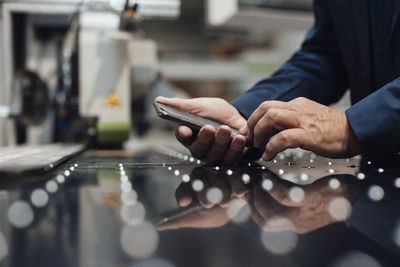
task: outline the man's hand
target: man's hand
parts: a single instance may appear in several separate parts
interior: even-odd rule
[[[360,148],[356,139],[349,125],[344,111],[336,110],[320,104],[305,98],[301,97],[288,102],[274,101],[268,101],[264,102],[256,109],[248,120],[247,126],[240,129],[241,134],[246,134],[249,139],[253,141],[255,147],[260,147],[273,129],[281,131],[272,137],[267,144],[262,158],[267,161],[271,160],[280,152],[288,148],[293,148],[300,147],[304,149],[312,151],[319,155],[333,158],[338,157],[348,157],[356,155],[360,152]]]
[[[154,100],[161,103],[164,103],[182,110],[216,121],[225,125],[216,130],[213,126],[207,125],[201,128],[197,136],[195,136],[190,128],[185,126],[179,126],[176,132],[177,139],[191,151],[192,155],[196,158],[204,160],[208,163],[212,163],[221,161],[227,164],[232,164],[242,156],[246,140],[244,136],[238,134],[231,142],[231,127],[239,129],[246,125],[246,121],[233,106],[223,99],[217,98],[205,98],[185,99],[158,97]]]

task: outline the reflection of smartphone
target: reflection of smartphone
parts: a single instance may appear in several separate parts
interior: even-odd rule
[[[173,121],[187,126],[193,130],[198,131],[205,125],[211,125],[217,129],[223,125],[210,119],[204,118],[194,114],[187,112],[165,104],[154,101],[153,105],[159,117]],[[231,128],[232,130],[231,136],[232,138],[239,134],[239,131],[237,129]],[[252,142],[246,139],[246,146],[252,146]]]

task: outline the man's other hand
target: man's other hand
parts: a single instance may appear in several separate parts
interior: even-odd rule
[[[280,152],[288,148],[293,148],[300,147],[307,150],[310,150],[322,156],[335,158],[338,157],[348,157],[356,155],[360,152],[360,147],[349,125],[344,111],[340,111],[320,104],[305,98],[301,97],[288,102],[274,101],[265,101],[255,110],[247,122],[247,127],[240,128],[240,132],[253,141],[255,147],[259,147],[263,145],[268,135],[275,129],[281,131],[269,139],[262,158],[267,161],[271,160]]]
[[[183,145],[187,147],[195,158],[204,160],[208,163],[222,162],[226,164],[231,164],[240,159],[243,153],[246,140],[244,136],[239,135],[231,140],[231,127],[239,129],[246,125],[246,121],[234,107],[226,101],[220,98],[202,98],[186,99],[158,97],[154,100],[158,102],[170,105],[177,108],[218,122],[224,125],[217,130],[212,125],[207,125],[201,128],[197,136],[195,136],[192,130],[188,127],[182,125],[177,128],[176,133],[176,137]]]

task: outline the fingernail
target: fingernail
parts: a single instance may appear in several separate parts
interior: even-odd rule
[[[238,147],[243,147],[241,146],[245,145],[245,141],[240,139],[241,140],[237,140],[236,143]]]
[[[265,151],[262,156],[262,158],[264,161],[268,161],[269,157],[267,153]]]

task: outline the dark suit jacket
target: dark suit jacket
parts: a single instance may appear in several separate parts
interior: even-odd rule
[[[351,91],[351,97],[353,106],[346,110],[347,119],[365,154],[387,154],[400,151],[400,24],[399,20],[400,8],[400,0],[393,0],[392,13],[382,15],[384,2],[389,0],[314,0],[315,23],[308,33],[299,51],[274,74],[269,78],[261,81],[248,91],[231,102],[247,119],[262,101],[271,100],[289,101],[299,96],[303,96],[323,104],[330,104],[338,100],[349,87]],[[390,23],[385,22],[377,14],[386,17],[390,15]],[[372,8],[369,1],[376,1]],[[380,35],[375,33],[381,29]]]

